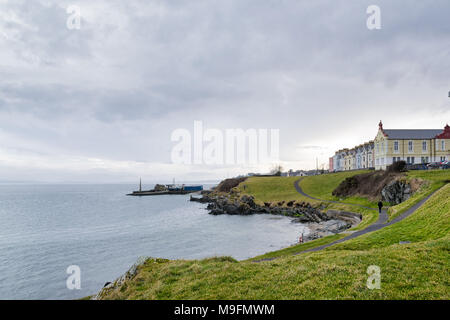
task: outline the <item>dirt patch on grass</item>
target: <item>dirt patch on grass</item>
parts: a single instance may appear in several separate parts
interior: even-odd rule
[[[410,180],[409,183],[410,184],[412,193],[417,192],[415,191],[419,190],[422,185],[427,184],[425,183],[427,182],[422,179],[418,178],[414,178]]]
[[[356,175],[345,179],[332,193],[335,196],[341,197],[356,196],[363,196],[368,198],[373,201],[378,201],[381,197],[381,192],[385,186],[394,181],[398,180],[402,180],[406,182],[406,161],[399,161],[387,167],[387,170],[383,171],[377,171]],[[407,182],[410,185],[412,194],[413,193],[418,190],[424,182],[422,179],[413,179]]]
[[[220,192],[230,192],[232,188],[233,188],[239,185],[239,184],[247,179],[246,177],[241,177],[243,178],[234,178],[226,179],[219,183],[219,185],[213,190]]]
[[[332,193],[335,196],[341,197],[356,196],[365,196],[372,200],[378,200],[381,196],[381,191],[387,184],[391,182],[405,177],[405,174],[400,172],[384,171],[376,171],[353,176],[345,179]]]

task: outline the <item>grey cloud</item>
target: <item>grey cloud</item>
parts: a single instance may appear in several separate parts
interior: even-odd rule
[[[448,103],[442,93],[447,85],[450,66],[450,23],[447,15],[450,4],[446,0],[426,1],[377,1],[382,13],[382,30],[370,32],[366,27],[366,8],[374,1],[297,1],[293,0],[169,1],[86,1],[78,1],[83,17],[81,30],[73,31],[65,27],[67,16],[65,9],[72,1],[3,1],[0,10],[10,18],[0,20],[0,127],[9,136],[4,143],[17,144],[28,141],[27,148],[46,146],[50,151],[118,160],[170,161],[170,132],[176,128],[192,128],[192,120],[199,120],[218,128],[280,128],[282,157],[291,160],[298,156],[291,153],[300,145],[304,154],[317,152],[314,146],[326,145],[330,138],[355,136],[354,128],[360,124],[362,140],[374,134],[369,128],[381,118],[400,118],[407,109],[413,114],[433,107],[433,120],[448,115]]]

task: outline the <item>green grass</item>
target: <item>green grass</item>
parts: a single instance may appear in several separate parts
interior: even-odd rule
[[[411,178],[419,178],[430,181],[434,182],[443,183],[449,183],[450,181],[450,169],[445,169],[447,170],[415,170],[409,171],[407,172],[407,176]]]
[[[371,172],[368,170],[362,170],[358,171],[354,171],[333,173],[321,175],[304,177],[301,182],[300,185],[305,193],[314,197],[325,200],[338,200],[340,199],[332,195],[332,191],[337,188],[342,181],[349,177],[356,175]]]
[[[292,254],[335,240],[344,235],[335,235],[270,253],[245,261],[238,262],[228,257],[197,260],[159,260],[151,259],[138,269],[138,275],[121,286],[106,292],[103,298],[108,299],[441,299],[448,300],[450,296],[450,183],[441,188],[425,204],[409,217],[393,225],[317,252],[304,253],[293,256]],[[367,277],[367,268],[370,264],[381,267],[381,290],[369,290],[366,285]],[[442,185],[446,178],[439,174],[431,173],[430,185]],[[260,185],[253,189],[261,197],[272,197]],[[276,196],[287,197],[295,194],[286,189],[275,191]],[[275,260],[256,263],[250,260],[277,257]],[[276,178],[286,180],[282,182],[274,180],[279,187],[292,178]],[[410,241],[410,244],[399,244],[400,241]],[[426,173],[417,174],[427,179]],[[415,172],[411,177],[417,177]]]
[[[301,181],[300,185],[305,193],[316,198],[332,201],[338,201],[342,203],[356,204],[376,209],[378,201],[372,201],[366,197],[358,196],[344,197],[344,198],[333,196],[332,193],[339,185],[343,181],[347,178],[356,175],[371,172],[370,170],[358,170],[360,171],[341,172],[315,176],[310,176],[306,177]],[[384,204],[388,206],[388,203]]]
[[[260,203],[296,200],[308,202],[316,206],[326,206],[326,210],[331,209],[335,209],[349,211],[363,214],[363,221],[351,230],[361,230],[376,221],[378,215],[376,211],[369,210],[349,205],[345,207],[344,203],[352,204],[356,204],[375,209],[377,208],[377,203],[368,199],[369,198],[355,196],[343,198],[339,198],[332,195],[332,191],[345,179],[354,175],[369,172],[368,170],[362,170],[360,171],[342,172],[313,176],[304,177],[300,183],[304,192],[313,197],[324,200],[338,201],[343,204],[330,204],[304,197],[295,190],[294,183],[300,177],[251,177],[237,187],[241,194],[249,194],[254,196],[256,201]],[[404,212],[425,197],[441,187],[448,181],[450,181],[450,170],[429,170],[425,171],[410,171],[406,173],[407,179],[410,180],[414,178],[427,181],[410,199],[398,205],[390,207],[385,203],[390,221]]]
[[[255,197],[255,201],[259,203],[268,202],[290,201],[294,200],[308,202],[315,206],[322,206],[326,210],[333,209],[361,213],[363,217],[362,222],[351,230],[359,230],[364,228],[376,221],[378,216],[376,211],[349,205],[323,202],[318,200],[313,200],[298,193],[293,184],[301,177],[251,177],[238,186],[238,189],[241,194],[248,194]],[[339,199],[331,194],[334,189],[346,178],[354,175],[368,172],[366,169],[360,171],[342,172],[322,175],[303,177],[300,185],[305,193],[319,199],[341,201],[347,203],[354,203],[370,207],[375,208],[376,204],[365,198],[359,197],[352,197],[344,199]]]
[[[303,196],[297,192],[293,183],[299,179],[299,177],[250,177],[239,185],[238,189],[241,194],[248,194],[254,196],[256,201],[259,203],[266,202],[288,201],[293,200],[309,202],[309,203],[316,204],[321,203],[319,202]]]
[[[250,261],[258,261],[264,259],[279,258],[279,257],[291,255],[297,253],[326,244],[327,244],[342,238],[349,234],[335,234],[321,238],[304,243],[295,245],[279,250],[271,252],[255,257],[247,260]]]
[[[357,250],[363,250],[378,247],[384,247],[404,241],[417,242],[442,238],[450,233],[450,184],[446,184],[421,207],[412,215],[397,223],[379,230],[359,237],[329,248],[332,250],[344,250],[348,249]]]
[[[274,261],[258,263],[225,261],[218,259],[192,260],[178,260],[155,264],[150,261],[140,268],[137,276],[122,286],[107,293],[103,299],[442,299],[446,300],[450,299],[449,289],[449,267],[448,256],[450,249],[448,237],[442,239],[407,245],[397,245],[365,251],[348,250],[344,251],[324,251],[280,258]],[[370,290],[366,287],[367,269],[371,264],[381,267],[381,290]]]
[[[388,209],[389,221],[393,220],[395,218],[417,203],[422,199],[443,186],[446,183],[450,182],[450,170],[427,170],[425,171],[419,170],[415,171],[411,171],[407,172],[407,180],[418,179],[424,180],[426,181],[417,192],[415,192],[411,198],[404,202],[398,205],[392,207]]]
[[[254,196],[256,201],[260,203],[265,202],[272,202],[296,200],[308,202],[314,204],[320,203],[324,200],[340,201],[346,203],[353,203],[375,208],[377,204],[365,198],[361,197],[350,197],[343,199],[333,196],[332,192],[341,182],[347,178],[355,175],[370,172],[367,170],[343,172],[312,176],[302,177],[251,177],[239,185],[238,189],[241,194],[249,194]],[[296,191],[294,185],[295,181],[301,179],[300,185],[305,193],[320,200],[316,200],[303,196]]]
[[[122,287],[109,293],[105,298],[112,299],[445,299],[449,299],[449,265],[445,258],[450,248],[448,239],[411,245],[406,248],[400,245],[369,251],[321,252],[283,258],[274,261],[261,263],[220,261],[215,259],[185,261],[180,260],[157,264],[150,263],[143,266],[135,278]],[[367,269],[369,265],[378,265],[381,269],[381,290],[370,290],[366,287]]]

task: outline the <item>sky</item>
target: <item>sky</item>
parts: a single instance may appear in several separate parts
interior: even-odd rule
[[[450,2],[446,0],[371,1],[357,0],[336,1],[264,0],[210,0],[138,1],[98,0],[94,1],[0,0],[0,182],[71,182],[108,183],[137,182],[140,176],[146,182],[218,180],[250,172],[266,172],[277,163],[288,169],[314,169],[317,163],[326,167],[335,150],[360,144],[375,138],[380,119],[386,129],[417,128],[442,129],[450,119]],[[185,129],[194,134],[194,121],[201,121],[204,127],[224,132],[228,129],[279,129],[279,159],[271,162],[220,165],[174,163],[171,155],[176,142],[170,140],[175,129]],[[369,4],[380,7],[381,29],[368,30],[366,21],[370,15],[366,11]],[[70,6],[78,7],[80,15],[79,28],[69,28],[67,23],[75,21]]]

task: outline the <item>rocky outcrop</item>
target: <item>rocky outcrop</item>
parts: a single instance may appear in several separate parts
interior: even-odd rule
[[[113,282],[107,282],[101,291],[96,295],[91,297],[91,300],[98,300],[102,298],[105,294],[121,286],[128,280],[133,279],[136,274],[139,266],[143,265],[149,258],[147,257],[140,257],[136,262],[136,263],[132,265],[128,271]]]
[[[316,222],[308,223],[309,232],[303,236],[303,241],[305,242],[313,240],[342,232],[360,223],[362,219],[362,215],[361,214],[343,211],[334,210],[330,210],[326,213],[328,220],[318,223]]]
[[[238,215],[265,214],[283,215],[297,218],[298,222],[319,222],[329,220],[328,216],[309,204],[304,202],[300,203],[294,202],[289,202],[284,206],[285,202],[271,203],[267,202],[262,205],[255,203],[253,196],[244,195],[239,198],[231,198],[224,196],[220,196],[216,198],[208,197],[208,204],[207,208],[210,214],[217,215],[223,214]],[[200,201],[206,201],[204,199]]]
[[[326,212],[327,216],[331,219],[335,219],[343,221],[348,223],[351,225],[356,225],[360,223],[362,219],[362,215],[357,213],[342,211],[334,210],[330,210]]]
[[[401,172],[376,170],[361,174],[354,175],[343,180],[335,190],[333,190],[332,195],[342,198],[353,196],[362,196],[374,200],[380,198],[381,192],[384,187],[393,181],[403,178],[405,174]]]
[[[291,201],[265,202],[261,204],[256,203],[253,196],[245,195],[240,196],[238,192],[222,193],[206,193],[201,197],[193,197],[189,200],[208,204],[206,208],[210,214],[215,215],[227,214],[234,215],[268,214],[288,216],[294,218],[292,222],[308,224],[309,231],[303,237],[303,241],[309,241],[329,235],[341,232],[360,223],[362,219],[361,214],[335,210],[323,211],[324,206],[314,207],[309,203],[292,200]]]
[[[406,181],[400,180],[394,180],[386,185],[381,192],[382,200],[388,202],[392,205],[396,205],[405,201],[410,198],[412,191],[411,186]]]
[[[327,236],[339,233],[346,230],[352,226],[352,224],[343,220],[332,219],[332,220],[325,221],[320,223],[312,223],[308,224],[309,233],[303,236],[303,241],[305,242],[313,240]]]
[[[123,285],[128,281],[132,279],[137,275],[139,267],[143,266],[144,264],[155,263],[165,263],[169,261],[168,259],[153,258],[147,257],[140,257],[130,268],[128,271],[113,282],[107,282],[104,287],[100,291],[100,292],[90,298],[92,300],[99,300],[113,291],[119,288]]]
[[[211,199],[206,195],[205,195],[201,197],[199,197],[191,195],[190,197],[190,201],[194,202],[207,203],[211,202]]]
[[[298,202],[294,200],[290,201],[270,202],[265,202],[261,205],[257,204],[253,196],[245,195],[238,197],[231,195],[219,195],[210,193],[199,197],[195,197],[191,196],[191,201],[195,201],[203,203],[208,203],[207,208],[210,214],[215,215],[227,214],[234,215],[268,214],[288,216],[295,218],[294,222],[307,223],[320,223],[325,221],[334,220],[342,221],[346,226],[357,225],[361,220],[361,215],[344,211],[330,210],[326,213],[306,202]]]

